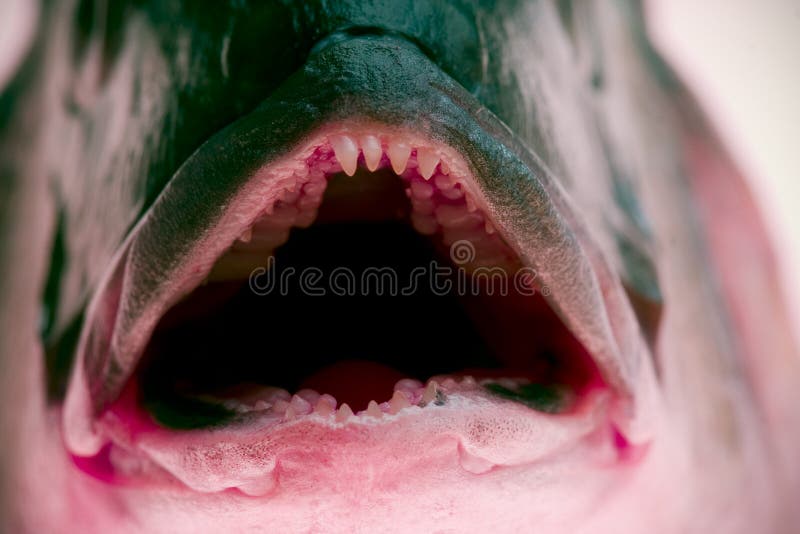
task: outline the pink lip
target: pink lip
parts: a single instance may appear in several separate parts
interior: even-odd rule
[[[98,421],[111,443],[93,460],[79,460],[79,466],[96,477],[115,484],[139,486],[185,486],[194,491],[205,493],[236,489],[249,496],[266,496],[295,487],[309,485],[334,486],[350,473],[373,469],[377,472],[375,484],[391,483],[428,467],[459,466],[466,476],[553,460],[577,448],[592,449],[591,461],[609,465],[625,457],[627,446],[608,419],[609,391],[599,388],[587,394],[569,413],[556,415],[535,411],[517,403],[492,396],[473,382],[453,380],[437,387],[447,401],[440,405],[432,402],[425,406],[411,405],[394,414],[382,413],[379,417],[366,412],[342,418],[333,413],[325,415],[315,412],[288,420],[268,413],[219,429],[175,432],[156,425],[137,405],[132,387]]]

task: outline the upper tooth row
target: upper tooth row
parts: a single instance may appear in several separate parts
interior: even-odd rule
[[[352,176],[356,171],[360,147],[367,167],[371,171],[375,171],[379,166],[384,150],[380,139],[373,135],[364,135],[357,138],[346,134],[332,135],[329,140],[335,156],[344,171],[348,176]],[[392,168],[395,173],[399,175],[405,171],[413,149],[410,144],[402,140],[392,139],[387,142],[386,153]],[[440,162],[440,158],[435,151],[427,147],[416,147],[416,157],[419,173],[427,180],[431,178]],[[447,174],[446,167],[443,163],[440,170],[443,174]]]

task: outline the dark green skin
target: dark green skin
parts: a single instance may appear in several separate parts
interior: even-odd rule
[[[519,225],[554,243],[565,230],[529,223],[553,219],[541,201],[531,206],[531,196],[546,197],[540,182],[548,178],[532,175],[541,165],[530,156],[529,150],[556,168],[559,163],[536,116],[536,104],[520,91],[514,67],[504,60],[510,46],[502,24],[520,8],[519,2],[266,2],[245,6],[221,5],[210,11],[205,5],[175,2],[113,2],[104,20],[99,20],[92,2],[80,2],[75,13],[70,54],[75,79],[96,60],[101,76],[91,100],[66,92],[61,110],[90,147],[82,157],[90,171],[81,176],[83,187],[54,167],[51,178],[58,213],[58,223],[45,299],[45,333],[52,372],[51,392],[59,396],[81,322],[80,312],[96,281],[81,262],[108,262],[64,237],[86,225],[100,224],[118,229],[107,240],[118,244],[171,179],[177,191],[169,213],[181,217],[164,223],[186,243],[213,224],[214,210],[260,165],[287,150],[314,128],[331,120],[356,116],[419,129],[421,116],[430,135],[457,148],[467,156],[491,198]],[[631,228],[617,236],[631,287],[655,303],[660,296],[646,248],[623,235],[646,235],[646,227],[622,170],[614,173],[620,195],[628,193],[619,206]],[[103,137],[110,107],[128,105],[133,127],[127,130],[124,146],[109,146]],[[122,55],[131,54],[130,102],[116,102],[108,86]],[[178,168],[202,144],[228,147],[224,158],[216,154],[190,162],[182,183]],[[122,171],[119,165],[93,166],[88,162],[110,152],[134,162]],[[181,259],[180,250],[159,250],[153,238],[162,273]],[[600,57],[586,83],[590,92],[603,92]],[[7,110],[26,89],[24,78],[3,97]],[[97,191],[92,199],[65,197],[66,188]],[[64,295],[61,286],[80,280],[83,295]],[[571,8],[563,2],[560,21],[570,32]],[[161,111],[148,113],[147,99],[155,98]],[[639,25],[637,6],[629,6],[632,25]],[[161,52],[164,62],[154,62],[148,45]],[[101,59],[88,53],[97,43],[102,49]],[[54,7],[52,24],[60,23],[63,15]],[[35,71],[29,75],[31,84],[47,74]],[[219,60],[224,47],[227,51],[226,65]],[[42,43],[34,53],[44,54]]]

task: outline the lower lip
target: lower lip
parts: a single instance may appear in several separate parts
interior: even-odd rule
[[[111,442],[93,458],[75,458],[78,467],[97,478],[120,486],[182,486],[196,492],[211,493],[234,489],[246,495],[257,497],[272,495],[284,487],[307,484],[327,486],[370,469],[386,483],[428,472],[459,466],[464,475],[481,475],[499,469],[523,466],[555,459],[584,444],[594,460],[608,465],[620,457],[624,447],[608,418],[609,391],[601,389],[587,392],[569,413],[547,414],[488,393],[478,385],[463,386],[453,382],[441,386],[445,401],[404,408],[401,412],[374,417],[364,412],[339,421],[334,413],[324,416],[314,413],[289,421],[266,421],[256,416],[245,423],[206,430],[176,431],[158,427],[136,403],[135,388],[131,387],[99,421]]]

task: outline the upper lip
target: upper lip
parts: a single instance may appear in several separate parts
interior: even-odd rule
[[[92,421],[117,397],[130,376],[157,320],[179,297],[196,285],[228,244],[241,233],[247,223],[232,216],[233,210],[254,186],[251,179],[258,169],[273,163],[327,123],[353,118],[383,122],[421,133],[458,151],[470,167],[486,212],[523,261],[537,271],[540,280],[549,290],[549,303],[591,353],[614,395],[611,417],[629,440],[641,439],[645,415],[641,387],[646,352],[620,283],[601,253],[593,243],[563,191],[538,158],[525,147],[504,124],[409,43],[394,37],[354,37],[319,51],[260,106],[207,141],[180,168],[157,200],[129,235],[90,305],[64,409],[65,437],[73,453],[91,455],[102,445],[92,430]]]

